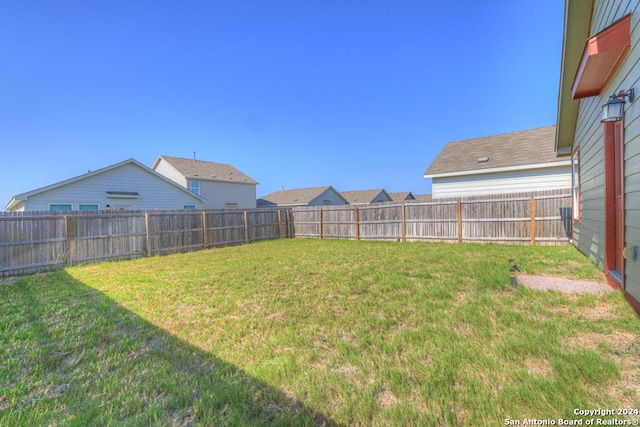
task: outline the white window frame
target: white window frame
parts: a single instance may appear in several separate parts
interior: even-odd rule
[[[197,195],[200,195],[200,182],[195,180],[191,180],[189,183],[189,187],[190,191]]]
[[[572,167],[572,205],[573,217],[574,221],[579,222],[581,219],[581,197],[580,193],[581,189],[580,184],[580,147],[578,146],[573,150],[572,155],[572,159],[571,163]]]

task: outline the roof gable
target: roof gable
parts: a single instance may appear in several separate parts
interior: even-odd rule
[[[277,191],[261,197],[259,200],[259,206],[273,206],[277,205],[282,206],[295,206],[308,205],[324,194],[328,191],[333,192],[338,197],[348,203],[344,197],[331,186],[324,186],[322,187],[317,187],[297,189]]]
[[[395,192],[391,193],[388,193],[389,197],[394,201],[415,200],[415,199],[414,195],[410,192]]]
[[[365,190],[355,191],[341,192],[345,199],[351,204],[355,204],[374,203],[378,199],[385,199],[382,201],[391,201],[392,199],[384,189],[375,189],[371,190]]]
[[[556,125],[534,129],[479,138],[456,141],[448,143],[424,173],[425,177],[436,176],[442,174],[453,174],[460,172],[479,171],[500,168],[520,167],[565,161],[555,155],[555,137]]]
[[[246,184],[257,184],[259,183],[236,168],[228,164],[205,161],[161,155],[160,154],[151,168],[155,169],[162,159],[174,168],[187,179]]]

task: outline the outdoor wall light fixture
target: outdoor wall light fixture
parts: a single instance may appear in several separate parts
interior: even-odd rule
[[[622,120],[624,113],[624,104],[626,103],[624,98],[628,96],[630,104],[634,99],[634,89],[632,88],[626,92],[622,91],[618,94],[611,95],[607,103],[602,106],[603,111],[601,123],[610,122],[614,122]]]

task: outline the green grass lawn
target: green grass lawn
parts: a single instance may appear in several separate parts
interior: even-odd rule
[[[30,276],[0,287],[0,425],[461,425],[504,425],[505,419],[588,418],[573,415],[574,409],[640,408],[640,321],[618,291],[604,295],[571,295],[510,287],[507,257],[514,257],[523,273],[555,275],[579,279],[602,280],[602,273],[572,247],[471,245],[291,239],[136,260],[74,267],[52,273]]]

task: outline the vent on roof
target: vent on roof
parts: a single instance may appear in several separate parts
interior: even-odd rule
[[[478,163],[482,163],[487,162],[489,161],[489,157],[481,157],[477,159]]]

